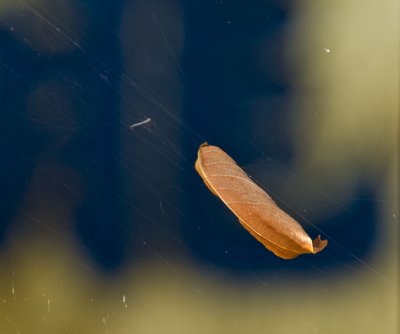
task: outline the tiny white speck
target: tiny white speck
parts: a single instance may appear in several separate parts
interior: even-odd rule
[[[125,308],[127,308],[128,307],[126,301],[126,297],[127,296],[123,295],[122,300],[123,303]]]
[[[228,19],[227,24],[230,24],[232,22],[229,20]]]
[[[393,214],[392,216],[395,220],[397,216],[396,215],[396,214]]]
[[[331,49],[329,48],[324,48],[324,50],[328,55],[331,51]]]

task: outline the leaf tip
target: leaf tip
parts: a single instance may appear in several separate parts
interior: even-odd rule
[[[328,239],[322,240],[320,235],[318,235],[318,237],[314,239],[312,243],[313,243],[313,247],[314,251],[313,252],[314,254],[318,253],[324,249],[327,245],[328,243]]]
[[[200,149],[204,147],[209,146],[208,141],[207,143],[206,141],[202,143],[199,148]]]

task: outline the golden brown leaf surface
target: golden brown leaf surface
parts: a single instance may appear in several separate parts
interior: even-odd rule
[[[319,235],[313,242],[299,223],[278,207],[268,194],[251,180],[248,176],[235,162],[231,157],[218,147],[205,143],[200,146],[195,166],[196,169],[211,192],[221,199],[238,218],[243,227],[267,248],[277,256],[286,259],[292,259],[301,254],[308,253],[316,254],[326,247],[328,240],[321,240]]]

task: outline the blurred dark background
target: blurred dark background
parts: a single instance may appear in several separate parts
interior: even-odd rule
[[[104,270],[118,270],[129,252],[133,252],[126,230],[148,223],[131,208],[143,206],[146,216],[163,225],[159,204],[165,197],[174,214],[175,223],[165,223],[171,234],[183,233],[182,241],[198,259],[225,267],[260,269],[305,267],[300,261],[284,262],[276,259],[241,228],[234,217],[207,192],[192,167],[198,146],[205,140],[220,146],[236,159],[241,166],[260,164],[266,177],[261,184],[279,197],[280,180],[268,170],[272,162],[284,171],[291,169],[295,146],[290,135],[290,118],[297,108],[290,108],[295,88],[285,58],[287,28],[291,20],[291,2],[273,1],[239,1],[184,1],[180,3],[181,27],[184,31],[179,53],[170,30],[175,29],[174,15],[162,12],[169,2],[137,1],[131,13],[143,40],[156,40],[155,46],[137,51],[154,63],[138,70],[138,80],[133,69],[127,77],[122,62],[121,27],[125,5],[123,1],[75,1],[67,13],[72,16],[77,12],[79,29],[63,15],[63,3],[44,4],[28,2],[3,14],[1,33],[1,176],[1,245],[6,248],[10,227],[35,169],[46,171],[48,162],[67,166],[80,177],[80,189],[74,189],[62,175],[57,175],[57,180],[65,184],[61,190],[79,198],[73,225],[75,236],[89,252],[93,262]],[[313,222],[335,240],[322,256],[308,260],[323,266],[332,266],[337,260],[353,262],[356,256],[364,260],[371,251],[377,230],[376,193],[361,181],[353,200],[347,202],[331,218]],[[131,132],[123,137],[125,149],[121,146],[121,132],[126,132],[129,124],[125,124],[120,105],[128,93],[130,115],[148,115],[158,127],[168,126],[168,116],[176,129],[169,139],[176,150],[171,154],[156,131],[137,135]],[[179,85],[181,107],[169,108],[161,99],[170,93],[151,86],[163,69],[158,67],[157,48],[166,49],[168,61],[173,63],[170,72],[175,78],[164,80],[165,86]],[[165,195],[151,174],[141,173],[147,169],[158,176],[166,169],[177,170],[172,179],[162,181],[180,189],[179,195]],[[124,156],[144,154],[151,157],[133,163],[131,169],[140,164],[140,170],[134,171],[140,180],[125,181],[133,176],[122,173]],[[163,239],[163,228],[144,232],[151,238]],[[297,210],[281,203],[299,222],[304,219]],[[320,234],[314,227],[305,225],[311,235]],[[148,192],[148,204],[137,198]],[[357,231],[357,240],[351,237],[349,231]],[[144,16],[136,19],[135,12],[141,10]],[[125,93],[122,85],[129,85],[132,90]],[[136,52],[133,38],[132,54]],[[130,81],[139,86],[139,92]],[[177,151],[185,158],[180,160]]]
[[[167,333],[236,333],[266,331],[277,333],[376,333],[392,333],[397,326],[398,228],[398,50],[398,21],[394,14],[398,4],[391,0],[383,3],[350,1],[342,3],[259,0],[130,0],[107,1],[75,0],[0,0],[0,301],[0,332],[9,333],[132,333],[153,333],[162,330]],[[205,141],[223,148],[288,213],[297,219],[313,239],[319,234],[330,241],[328,247],[316,256],[307,255],[285,262],[272,254],[243,229],[226,207],[208,191],[194,168],[198,147]]]

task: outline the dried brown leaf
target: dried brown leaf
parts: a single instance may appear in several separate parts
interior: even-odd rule
[[[309,253],[316,254],[326,247],[328,240],[321,240],[320,236],[312,240],[304,230],[299,223],[278,207],[268,194],[251,180],[248,176],[235,162],[231,157],[218,147],[205,143],[200,146],[195,166],[196,169],[211,192],[221,199],[225,204],[238,218],[243,227],[268,249],[277,256],[286,259],[292,259],[301,254]]]

